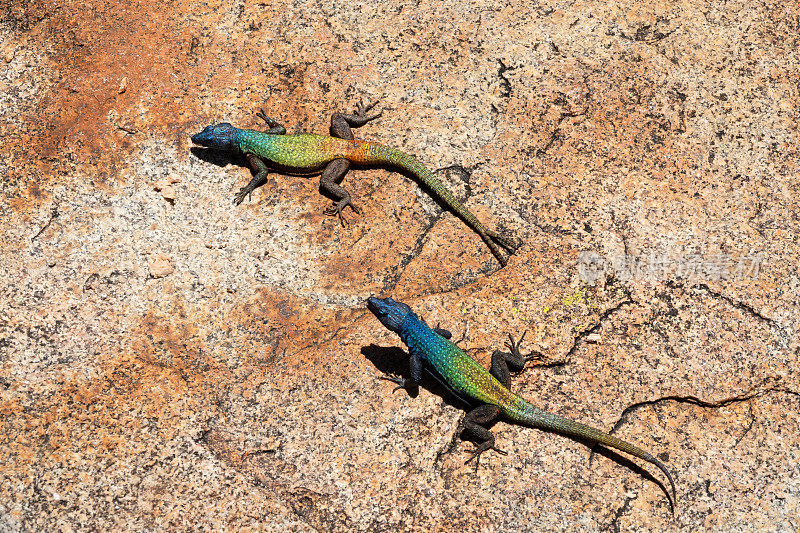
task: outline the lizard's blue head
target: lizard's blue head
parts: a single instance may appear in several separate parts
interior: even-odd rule
[[[205,147],[222,150],[233,150],[238,147],[237,132],[236,128],[227,122],[208,126],[199,133],[192,136],[191,139],[194,143]]]
[[[380,321],[385,327],[394,332],[399,333],[401,326],[408,315],[412,314],[411,308],[407,305],[401,302],[397,302],[389,297],[383,299],[371,296],[367,300],[367,307]]]

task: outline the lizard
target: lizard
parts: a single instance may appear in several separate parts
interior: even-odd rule
[[[510,390],[510,369],[520,372],[533,356],[523,356],[519,350],[525,333],[516,343],[510,334],[510,343],[505,344],[512,352],[493,351],[490,371],[451,342],[451,332],[437,327],[431,328],[404,303],[388,298],[370,296],[365,305],[386,328],[399,335],[402,342],[407,345],[410,358],[410,378],[388,375],[382,377],[397,384],[396,390],[418,387],[424,369],[464,403],[472,407],[461,419],[448,451],[453,449],[459,436],[466,435],[477,444],[467,462],[474,458],[477,466],[481,454],[491,449],[505,455],[506,453],[496,447],[494,434],[486,427],[502,417],[516,423],[566,435],[579,440],[616,449],[653,464],[661,470],[669,481],[672,491],[667,493],[673,512],[676,504],[675,484],[672,475],[663,462],[641,448],[593,427],[541,410]]]
[[[321,170],[320,190],[334,199],[334,204],[325,210],[326,214],[339,216],[341,223],[345,225],[343,210],[348,206],[356,213],[360,213],[347,190],[340,185],[352,164],[381,164],[402,169],[413,175],[426,186],[432,196],[448,207],[479,235],[503,267],[508,262],[499,248],[513,254],[517,247],[510,240],[487,228],[418,160],[409,154],[382,144],[355,139],[351,128],[359,127],[381,116],[382,112],[367,116],[367,112],[375,106],[375,102],[369,105],[359,105],[355,114],[334,113],[331,118],[330,136],[307,133],[287,134],[285,127],[269,117],[261,109],[257,116],[265,121],[269,129],[265,132],[237,128],[228,123],[211,124],[190,138],[194,143],[204,147],[244,154],[255,175],[234,197],[233,204],[238,205],[253,191],[266,183],[269,169],[267,162],[281,170],[308,173]]]

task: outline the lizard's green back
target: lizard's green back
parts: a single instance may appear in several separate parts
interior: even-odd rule
[[[318,170],[328,163],[336,159],[345,159],[358,164],[384,164],[400,168],[410,173],[424,183],[434,197],[445,204],[477,232],[502,264],[506,262],[495,240],[501,240],[499,236],[482,225],[480,221],[434,176],[432,172],[414,157],[409,154],[382,144],[360,140],[348,140],[322,135],[304,133],[291,135],[279,135],[256,131],[238,129],[237,136],[240,150],[245,153],[251,153],[283,167],[306,171]]]

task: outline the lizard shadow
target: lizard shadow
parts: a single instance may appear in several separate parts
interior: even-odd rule
[[[214,164],[219,167],[225,167],[231,164],[242,167],[250,171],[254,176],[254,172],[244,154],[210,148],[195,146],[191,146],[190,150],[194,156],[208,163]],[[271,173],[282,175],[307,177],[321,174],[322,169],[306,171],[295,169],[278,165],[266,159],[262,160]]]
[[[251,177],[256,175],[244,155],[240,153],[227,152],[210,148],[194,146],[189,148],[192,154],[203,161],[214,165],[223,168],[231,164],[244,168],[250,171]],[[268,168],[270,174],[275,174],[284,176],[301,177],[307,178],[317,176],[321,174],[323,169],[304,171],[278,165],[266,159],[261,159]],[[334,202],[339,199],[324,189],[323,190],[321,183],[318,190],[321,195]],[[272,204],[274,199],[272,193],[263,193],[268,200],[267,203]],[[274,187],[276,182],[270,178],[270,182]],[[358,165],[359,170],[366,165]],[[369,165],[377,168],[380,165]],[[385,168],[392,168],[388,166]]]
[[[230,164],[250,168],[246,159],[242,154],[235,154],[227,153],[223,151],[210,148],[195,146],[190,147],[190,151],[194,156],[203,161],[222,168],[227,166]]]
[[[409,353],[397,347],[383,347],[372,344],[361,349],[361,353],[385,376],[398,375],[408,379],[409,376]],[[422,378],[417,388],[405,389],[412,398],[418,397],[418,388],[422,388],[440,397],[448,405],[461,409],[470,408],[473,404],[465,401],[454,394],[450,389],[445,386],[426,368],[422,374]]]
[[[408,170],[386,163],[371,163],[365,164],[353,163],[347,175],[353,170],[357,172],[379,169],[392,173],[400,174],[410,181],[417,184],[439,207],[444,212],[449,212],[471,227],[471,224],[463,215],[455,210],[443,200],[435,190]],[[240,153],[236,154],[215,149],[197,146],[193,146],[189,149],[194,156],[206,162],[222,168],[232,164],[252,170],[246,158]],[[270,170],[282,175],[307,177],[321,174],[322,169],[308,172],[301,172],[274,164],[268,160],[263,160]],[[332,201],[339,200],[320,186],[319,193]],[[470,190],[467,183],[467,197],[468,199]],[[441,215],[433,215],[433,219]]]
[[[237,166],[245,168],[250,172],[251,178],[255,176],[255,173],[244,155],[240,153],[227,152],[209,148],[194,146],[190,148],[192,154],[203,161],[214,165],[223,168],[231,164]],[[263,189],[258,203],[268,206],[273,206],[279,201],[281,194],[276,181],[271,177],[264,185],[271,185]],[[271,174],[306,177],[320,174],[320,172],[294,172],[289,168],[285,168],[272,164],[269,160],[264,160]],[[331,200],[336,201],[327,192],[320,188],[318,192]],[[242,186],[248,183],[242,180]]]
[[[378,169],[383,170],[390,174],[398,174],[404,177],[410,182],[415,184],[426,193],[426,195],[440,207],[445,212],[449,212],[455,216],[463,219],[463,217],[444,201],[435,190],[423,181],[412,172],[401,167],[386,163],[372,163],[360,164],[354,164],[352,168],[361,171],[373,170]],[[465,202],[469,195],[464,199],[456,198],[460,202]]]
[[[411,171],[401,167],[386,163],[372,163],[368,164],[354,164],[355,170],[361,170],[380,169],[392,173],[400,174],[413,183],[414,183],[440,208],[441,212],[430,216],[429,218],[434,221],[445,213],[449,213],[459,219],[473,231],[472,222],[450,205],[442,198],[440,193],[435,190],[427,183],[423,181]],[[459,203],[464,204],[472,194],[470,184],[465,181],[463,185],[466,191],[466,196],[462,199],[453,194],[452,189],[448,187],[442,182],[442,185],[446,187],[456,199]],[[515,242],[513,248],[517,248],[523,243]],[[498,226],[497,230],[502,234],[504,233],[503,228]],[[435,175],[435,171],[429,171]]]
[[[383,377],[398,375],[405,378],[409,378],[409,353],[397,347],[382,347],[372,344],[370,346],[362,347],[361,352],[383,375]],[[410,397],[414,398],[418,396],[420,387],[441,398],[445,404],[463,411],[462,418],[470,410],[480,404],[463,399],[458,396],[443,383],[431,369],[425,367],[418,387],[404,389]],[[454,435],[453,440],[459,439],[471,442],[477,446],[478,441],[467,435],[463,437]],[[437,462],[445,454],[453,451],[452,446],[446,450],[440,450],[437,454]],[[497,419],[485,425],[489,430],[500,420]]]
[[[660,479],[655,476],[649,471],[627,457],[611,449],[587,440],[566,436],[565,437],[569,438],[586,446],[590,451],[588,462],[590,467],[592,462],[592,458],[594,454],[600,455],[615,462],[659,486],[668,498],[669,504],[674,514],[675,510],[672,503],[668,486]],[[551,432],[560,436],[565,436],[556,432]]]

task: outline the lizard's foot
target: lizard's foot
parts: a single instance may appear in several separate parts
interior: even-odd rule
[[[246,197],[252,193],[253,189],[246,186],[241,188],[240,190],[235,196],[233,200],[233,204],[238,206],[243,202]]]
[[[353,140],[352,128],[360,127],[373,120],[381,116],[382,111],[369,116],[365,115],[369,110],[377,104],[377,99],[375,102],[366,105],[362,104],[358,106],[355,114],[350,114],[334,113],[331,117],[331,125],[330,129],[332,136],[347,140]]]
[[[505,346],[509,348],[514,356],[522,357],[519,349],[524,338],[528,330],[525,330],[519,340],[515,342],[513,335],[509,333],[509,342],[505,342]]]
[[[527,355],[522,356],[520,349],[523,340],[528,330],[525,330],[519,340],[515,342],[513,335],[509,334],[509,342],[504,343],[511,351],[512,356],[519,358],[526,362],[541,360],[545,359],[545,356],[541,353],[535,350]]]
[[[256,113],[256,117],[261,119],[264,120],[267,125],[271,128],[273,128],[279,126],[280,124],[276,121],[266,115],[262,108],[260,108],[258,113]]]
[[[364,119],[365,123],[375,119],[382,115],[382,111],[380,111],[375,114],[370,116],[366,116],[366,113],[374,107],[380,101],[376,99],[376,100],[371,103],[365,104],[361,103],[357,108],[356,112],[356,116]]]
[[[233,201],[234,205],[238,205],[242,203],[245,198],[256,189],[268,182],[268,171],[264,162],[252,153],[247,153],[246,156],[252,168],[256,171],[256,175],[243,187],[239,191],[235,196]]]
[[[361,211],[352,203],[349,197],[338,201],[334,203],[334,205],[329,207],[325,210],[325,214],[331,216],[338,216],[343,227],[346,227],[347,221],[343,215],[344,208],[349,206],[353,211],[353,212],[357,214]]]
[[[496,447],[492,444],[488,442],[484,442],[483,444],[477,445],[475,449],[470,452],[470,457],[466,460],[464,464],[467,464],[475,458],[475,467],[477,471],[479,465],[479,461],[481,454],[491,449],[503,455],[507,455],[508,453]]]
[[[509,342],[505,343],[505,346],[509,348],[513,356],[521,358],[526,362],[534,360],[539,360],[544,358],[543,354],[534,350],[530,354],[524,356],[521,354],[520,347],[528,330],[525,330],[519,340],[515,342],[513,335],[509,334]]]
[[[393,393],[401,389],[406,389],[407,381],[406,379],[396,375],[386,374],[387,375],[380,376],[380,378],[397,384],[398,386],[393,389]]]

